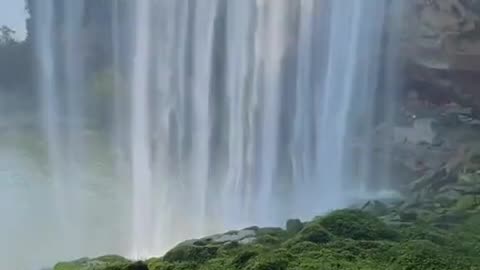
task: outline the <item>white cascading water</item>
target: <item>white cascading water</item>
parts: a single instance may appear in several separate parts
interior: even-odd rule
[[[51,254],[25,262],[26,267],[65,259],[113,253],[139,258],[160,255],[179,241],[221,231],[249,226],[280,226],[289,218],[309,218],[335,208],[348,206],[364,193],[388,188],[388,181],[376,180],[373,190],[372,132],[377,124],[375,120],[375,98],[380,86],[379,80],[382,58],[387,1],[287,0],[156,0],[112,1],[112,62],[110,69],[113,88],[102,106],[92,81],[94,77],[86,60],[89,48],[85,22],[87,1],[64,1],[63,10],[57,10],[53,0],[46,0],[35,7],[34,36],[39,99],[42,110],[41,126],[48,159],[48,177],[56,208],[54,218],[45,221],[52,230],[44,236],[39,230],[37,242],[42,243],[48,237],[52,246]],[[112,115],[107,125],[96,124],[102,109],[107,107]],[[55,24],[61,12],[65,22],[60,26]]]
[[[133,191],[133,224],[134,228],[133,239],[133,248],[134,256],[139,257],[146,254],[151,251],[151,247],[150,242],[152,230],[152,203],[151,199],[152,179],[150,134],[149,78],[150,40],[150,1],[138,1],[135,8],[136,25],[133,67],[130,93],[132,115],[131,122],[131,152]]]

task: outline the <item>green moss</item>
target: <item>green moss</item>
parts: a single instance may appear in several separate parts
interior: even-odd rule
[[[256,242],[259,244],[269,246],[271,247],[280,245],[283,242],[287,240],[290,236],[286,231],[280,228],[259,228],[256,232],[256,238],[257,238]]]
[[[291,260],[293,260],[293,256],[285,249],[279,249],[272,253],[268,253],[257,256],[252,260],[248,264],[244,269],[249,270],[286,270]]]
[[[238,269],[242,269],[245,265],[246,266],[249,261],[259,255],[259,252],[255,250],[247,250],[242,252],[236,256],[235,257],[232,262],[233,266]]]
[[[141,261],[137,261],[130,264],[122,269],[120,270],[149,270],[147,264]]]
[[[218,259],[213,259],[204,264],[200,266],[199,266],[198,270],[235,270],[235,269],[226,259],[222,258],[216,258]]]
[[[474,209],[478,204],[478,202],[476,196],[472,195],[466,195],[461,197],[460,197],[454,207],[457,210],[461,210],[459,211]]]
[[[217,244],[207,241],[202,241],[192,245],[180,245],[168,252],[164,257],[147,260],[148,270],[418,270],[455,270],[478,269],[480,261],[480,213],[469,211],[462,211],[462,219],[446,229],[436,228],[437,223],[426,222],[420,218],[414,223],[406,223],[400,227],[389,227],[374,216],[357,210],[340,210],[306,224],[302,230],[296,233],[290,233],[278,228],[256,228],[257,239],[255,243],[244,245],[237,243]],[[121,257],[113,256],[106,256],[91,260],[83,259],[74,262],[58,264],[54,270],[145,270],[145,263],[133,263]]]
[[[168,265],[169,267],[170,263],[165,262],[160,258],[151,258],[146,261],[146,262],[148,266],[149,270],[168,270]]]
[[[340,237],[349,238],[356,240],[382,240],[386,239],[390,240],[394,240],[398,238],[398,234],[394,231],[386,226],[387,225],[376,217],[372,215],[359,210],[352,210],[349,209],[345,210],[341,210],[335,211],[317,221],[326,229],[333,234]]]
[[[318,224],[310,224],[300,231],[299,235],[299,239],[302,241],[307,241],[312,242],[318,244],[322,244],[330,242],[333,238],[333,237],[325,228]]]
[[[119,256],[109,255],[110,256],[105,256],[92,259],[85,258],[70,262],[62,262],[55,265],[54,270],[137,270],[133,269],[126,268],[131,265],[131,262],[124,258]]]
[[[259,236],[256,241],[256,242],[260,244],[265,245],[273,246],[281,244],[282,240],[275,236],[269,235],[262,235],[264,236]]]
[[[441,230],[427,224],[415,224],[417,225],[410,226],[401,230],[401,233],[404,239],[409,240],[427,240],[439,245],[446,245],[451,242],[451,238],[447,231]]]
[[[298,219],[290,219],[292,220],[288,220],[286,224],[286,231],[290,234],[295,234],[299,232],[303,229],[304,226],[302,222]]]
[[[214,257],[217,253],[218,247],[212,246],[200,246],[186,245],[182,245],[176,247],[165,254],[164,260],[168,262],[196,262],[200,263],[205,262]]]
[[[400,221],[405,222],[412,222],[416,221],[418,216],[416,212],[401,212],[399,213]]]
[[[289,250],[292,254],[299,254],[308,252],[317,251],[321,248],[320,246],[312,242],[308,241],[298,242],[300,241],[295,241],[288,245],[287,246]]]
[[[371,261],[380,262],[384,261],[386,255],[390,254],[390,248],[396,244],[391,242],[385,241],[365,241],[367,240],[357,241],[349,239],[342,239],[333,242],[326,245],[325,249],[326,248],[335,255],[333,256],[338,260],[343,260],[351,262],[367,261]]]
[[[288,233],[284,230],[280,228],[259,228],[256,232],[256,236],[259,237],[263,236],[268,235],[276,237],[280,239],[285,239],[289,237]]]
[[[460,260],[459,260],[447,249],[439,246],[427,240],[416,240],[412,241],[409,241],[394,248],[397,254],[397,255],[394,259],[390,269],[393,270],[432,270],[436,269],[449,270],[466,270],[468,266]]]

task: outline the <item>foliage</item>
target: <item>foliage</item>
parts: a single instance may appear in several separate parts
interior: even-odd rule
[[[180,245],[165,254],[164,260],[168,262],[197,262],[201,263],[206,261],[214,257],[217,253],[218,247],[212,246],[206,246],[184,245]]]
[[[466,264],[454,256],[452,256],[448,249],[439,246],[427,240],[416,240],[412,241],[409,241],[400,245],[395,247],[396,255],[392,265],[389,269],[396,270],[405,270],[409,269],[414,270],[427,270],[431,269],[454,270],[459,270],[468,269]]]
[[[303,228],[304,226],[302,222],[298,219],[290,219],[292,220],[288,220],[286,224],[286,229],[288,233],[292,233],[294,234],[300,232]]]
[[[302,241],[307,241],[312,242],[318,244],[323,244],[331,241],[333,238],[330,232],[328,232],[325,228],[318,224],[311,224],[302,229],[299,233],[299,239]]]
[[[350,238],[356,240],[375,240],[388,239],[392,240],[396,237],[396,233],[388,227],[376,217],[360,210],[348,209],[344,210],[338,210],[319,220],[319,223],[325,227],[329,231],[335,235],[341,237]]]
[[[15,40],[13,36],[15,32],[6,26],[0,26],[0,86],[6,87],[8,88],[28,85],[31,81],[32,74],[31,71],[32,64],[30,51],[28,42]]]
[[[84,258],[71,262],[62,262],[55,265],[54,270],[118,270],[131,270],[126,268],[131,264],[131,262],[119,256],[109,255],[110,256],[105,256],[93,259]]]
[[[15,31],[10,28],[9,27],[4,25],[0,27],[0,43],[1,45],[5,45],[10,44],[15,42],[13,36],[15,33]]]
[[[436,224],[419,220],[400,227],[385,224],[376,217],[361,211],[348,209],[336,211],[307,223],[301,231],[294,233],[277,228],[256,228],[256,242],[242,245],[236,242],[222,243],[195,241],[179,245],[170,251],[162,258],[156,258],[145,261],[149,270],[433,270],[437,269],[448,270],[480,269],[480,213],[469,213],[461,224],[448,230],[436,228]],[[72,265],[92,266],[91,262],[100,259],[88,260],[56,265],[55,270],[124,270],[133,264],[123,259],[108,268],[73,268]]]

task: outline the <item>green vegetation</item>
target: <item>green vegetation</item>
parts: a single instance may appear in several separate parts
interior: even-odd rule
[[[468,212],[464,222],[448,229],[437,228],[436,224],[423,221],[421,218],[410,223],[404,223],[400,226],[385,224],[379,217],[359,210],[347,209],[336,211],[304,224],[303,229],[294,233],[276,228],[256,228],[256,241],[246,244],[236,242],[222,243],[200,240],[182,244],[167,252],[163,258],[154,258],[135,265],[149,268],[128,268],[135,264],[120,257],[109,256],[90,260],[84,259],[68,263],[58,263],[53,270],[113,270],[136,269],[163,270],[378,270],[467,270],[480,269],[480,212]]]
[[[5,88],[24,86],[28,85],[31,81],[32,76],[31,72],[32,68],[32,64],[29,45],[26,41],[18,41],[14,39],[15,31],[6,26],[0,26],[0,87],[7,87]]]

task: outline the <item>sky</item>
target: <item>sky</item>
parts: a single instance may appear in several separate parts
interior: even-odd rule
[[[26,35],[26,30],[25,21],[27,14],[25,10],[25,0],[0,0],[0,26],[6,25],[16,31],[15,37],[20,40],[24,39]]]

